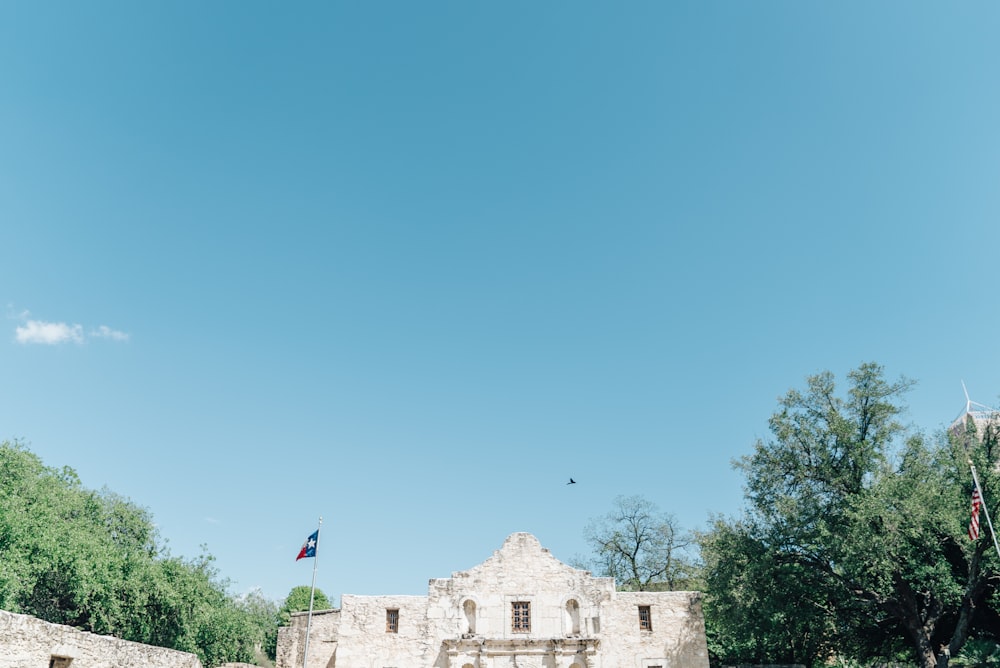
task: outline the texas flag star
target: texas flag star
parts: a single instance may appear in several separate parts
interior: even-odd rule
[[[296,558],[296,561],[303,558],[315,557],[319,531],[317,530],[307,538]]]

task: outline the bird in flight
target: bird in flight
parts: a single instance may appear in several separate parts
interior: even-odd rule
[[[576,484],[576,481],[572,478],[570,478],[568,483],[565,484],[569,485],[572,484]]]

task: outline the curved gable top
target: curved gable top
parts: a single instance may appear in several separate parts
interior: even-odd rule
[[[471,576],[480,571],[488,571],[514,569],[525,566],[539,566],[544,565],[554,568],[561,568],[576,574],[582,573],[577,569],[573,568],[561,562],[552,555],[548,549],[543,547],[535,536],[526,532],[517,532],[508,536],[499,550],[494,551],[493,555],[480,564],[467,570],[453,573],[453,577]]]
[[[453,581],[478,582],[489,581],[503,584],[508,589],[534,589],[539,581],[558,582],[572,589],[599,583],[613,589],[613,578],[593,578],[588,571],[577,569],[558,560],[532,534],[525,532],[517,532],[507,537],[500,549],[494,552],[492,556],[480,564],[464,571],[459,571],[452,574]]]

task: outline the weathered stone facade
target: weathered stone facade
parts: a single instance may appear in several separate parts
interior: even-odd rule
[[[93,634],[70,627],[51,623],[30,616],[0,611],[0,668],[202,668],[200,661],[194,654],[132,642],[112,637]]]
[[[530,533],[513,533],[494,555],[479,565],[446,578],[430,580],[428,596],[342,596],[340,609],[313,613],[307,668],[707,668],[709,664],[700,595],[696,592],[617,592],[612,578],[598,578],[557,561]],[[277,668],[301,668],[308,614],[299,613],[279,632]]]

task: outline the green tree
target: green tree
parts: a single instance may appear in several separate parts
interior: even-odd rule
[[[310,607],[311,588],[307,586],[295,586],[289,593],[278,610],[278,620],[280,626],[288,626],[291,613],[295,612],[308,611]],[[313,610],[324,610],[332,608],[332,604],[321,590],[316,589],[313,598]]]
[[[976,460],[990,490],[996,481],[996,436],[970,433],[970,438],[929,440],[919,434],[906,434],[899,420],[902,395],[913,385],[909,380],[886,381],[881,366],[866,363],[850,373],[847,396],[838,396],[832,373],[809,377],[805,391],[790,390],[769,422],[772,439],[758,441],[752,454],[737,462],[747,478],[745,516],[737,520],[718,519],[701,540],[709,592],[706,613],[716,655],[727,661],[796,661],[815,666],[836,652],[853,659],[895,658],[905,651],[924,668],[942,667],[960,651],[972,631],[988,633],[991,598],[998,582],[997,560],[987,539],[971,543],[965,536],[969,502],[968,456]]]
[[[251,622],[253,643],[257,649],[257,653],[273,661],[276,655],[276,649],[277,631],[279,623],[278,616],[278,604],[274,601],[265,597],[260,590],[254,590],[239,598],[236,602]]]
[[[600,576],[614,577],[619,588],[630,591],[679,590],[694,588],[696,581],[696,564],[689,552],[694,542],[692,536],[681,529],[675,517],[660,511],[654,503],[640,496],[619,496],[614,500],[612,509],[607,515],[591,520],[585,529],[584,536],[593,549],[593,562],[591,569]]]
[[[782,559],[780,554],[755,535],[753,527],[742,521],[727,521],[716,517],[710,531],[699,536],[708,590],[705,607],[707,636],[711,655],[718,661],[760,664],[815,664],[836,651],[830,605],[823,586],[823,578],[809,567]]]
[[[91,631],[155,645],[193,652],[208,666],[231,661],[252,661],[256,649],[266,645],[268,634],[276,633],[276,615],[260,614],[261,604],[231,597],[207,553],[191,561],[173,557],[158,546],[156,530],[148,511],[109,491],[95,492],[84,488],[74,470],[49,468],[21,444],[2,442],[0,450],[0,608]]]

